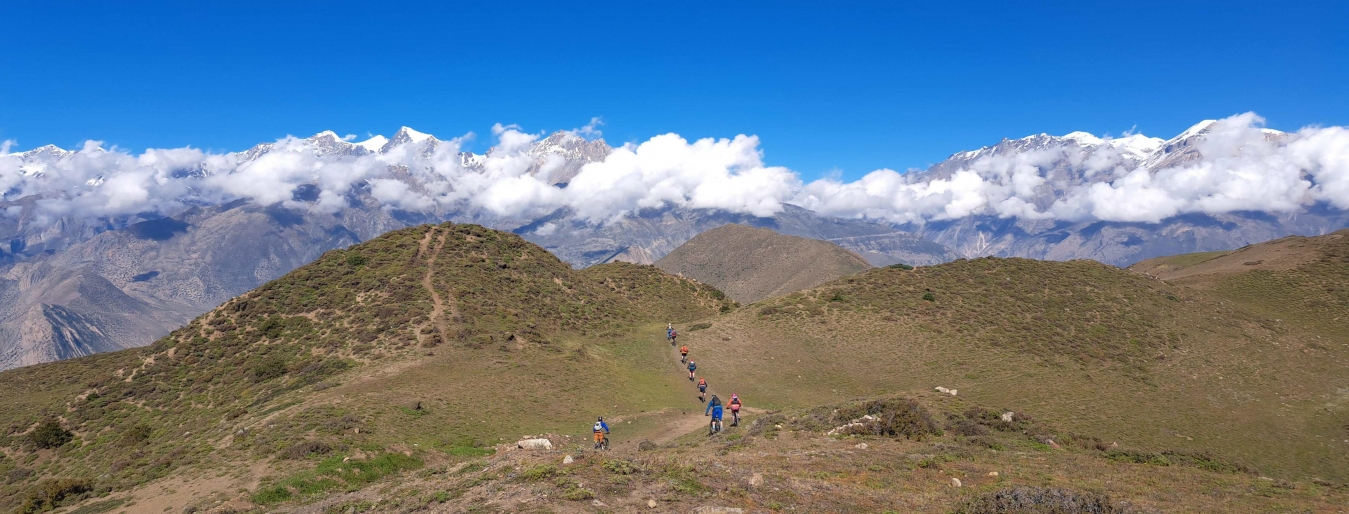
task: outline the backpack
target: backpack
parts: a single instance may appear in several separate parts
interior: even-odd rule
[[[598,421],[594,424],[593,428],[593,432],[602,432],[604,429],[603,423]]]

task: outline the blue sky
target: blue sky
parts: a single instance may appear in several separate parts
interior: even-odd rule
[[[577,7],[565,2],[503,2],[480,4],[368,2],[165,2],[15,2],[5,6],[0,51],[0,139],[17,139],[19,150],[49,143],[70,147],[91,138],[129,149],[190,146],[233,151],[290,134],[304,136],[328,129],[344,133],[391,135],[402,124],[446,138],[473,131],[484,149],[493,123],[515,123],[531,131],[575,128],[600,115],[610,143],[637,142],[668,131],[692,138],[758,134],[768,163],[790,167],[809,179],[836,169],[849,179],[878,168],[924,167],[954,152],[1039,132],[1059,134],[1080,130],[1117,135],[1129,129],[1168,138],[1200,120],[1255,110],[1277,129],[1349,123],[1349,2],[1227,2],[1201,3],[1143,2],[963,3],[839,3],[837,8],[778,2],[618,2]]]

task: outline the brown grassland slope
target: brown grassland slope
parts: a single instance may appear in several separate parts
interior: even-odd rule
[[[1240,306],[1225,298],[1090,261],[1055,262],[989,258],[962,261],[910,271],[882,268],[742,309],[687,337],[700,365],[732,370],[718,385],[778,406],[803,406],[859,396],[945,387],[956,389],[959,395],[984,404],[1024,409],[1055,420],[1064,429],[1151,451],[1205,451],[1279,477],[1349,482],[1349,347],[1306,328]]]
[[[748,303],[813,287],[838,278],[861,272],[871,267],[866,261],[852,252],[826,241],[783,235],[768,229],[729,224],[699,234],[657,262],[656,266],[668,272],[692,278],[717,287],[737,301]]]
[[[1089,261],[971,260],[912,270],[878,268],[740,308],[717,289],[646,266],[617,263],[576,270],[517,236],[467,224],[403,229],[322,258],[206,314],[149,347],[0,372],[0,512],[286,512],[326,514],[371,512],[685,512],[704,507],[735,507],[750,512],[1342,512],[1349,498],[1349,351],[1327,329],[1236,301],[1240,287],[1199,290]],[[703,409],[662,330],[669,319],[678,324],[714,394],[744,396],[749,410],[745,424],[708,437]],[[1297,276],[1261,282],[1283,298],[1335,287],[1334,260]],[[591,451],[587,429],[598,413],[614,426],[612,451]],[[513,440],[546,434],[554,450],[516,450]],[[934,393],[936,386],[957,389],[958,395]]]
[[[1171,283],[1204,290],[1233,301],[1247,309],[1298,327],[1308,328],[1321,337],[1320,345],[1349,345],[1349,229],[1327,235],[1314,237],[1293,236],[1245,247],[1235,251],[1184,255],[1147,260],[1134,265],[1131,269],[1152,275]]]
[[[70,498],[126,489],[191,468],[210,476],[262,466],[258,474],[312,466],[286,458],[339,451],[368,453],[373,467],[413,466],[388,449],[396,445],[471,453],[496,436],[585,424],[592,414],[673,397],[642,368],[649,351],[634,351],[629,333],[636,326],[706,317],[733,305],[717,290],[646,266],[618,263],[578,271],[520,237],[472,225],[447,225],[406,228],[346,250],[329,252],[317,261],[226,303],[148,347],[0,372],[0,476],[0,508],[37,512]],[[360,485],[365,478],[306,485],[308,492]],[[236,481],[247,486],[259,477]],[[610,389],[608,380],[626,386]]]

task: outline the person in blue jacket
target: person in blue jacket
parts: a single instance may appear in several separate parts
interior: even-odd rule
[[[714,394],[713,394],[705,409],[705,417],[710,411],[711,419],[709,430],[709,435],[720,431],[722,428],[723,406],[721,400]]]
[[[696,364],[694,361],[690,360],[688,363],[687,367],[689,374],[688,380],[693,381],[695,376]]]
[[[604,441],[605,437],[610,431],[608,426],[601,416],[596,421],[592,428],[594,435],[596,449],[600,448]]]

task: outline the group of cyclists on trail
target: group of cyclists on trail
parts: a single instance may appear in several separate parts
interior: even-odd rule
[[[717,395],[713,394],[709,402],[707,398],[708,383],[705,377],[696,377],[697,363],[688,358],[689,350],[688,345],[679,347],[681,357],[680,364],[686,364],[689,381],[697,380],[697,387],[699,391],[699,402],[707,402],[704,415],[712,417],[709,427],[709,435],[714,434],[721,431],[725,406],[729,406],[733,417],[732,426],[738,426],[741,402],[737,394],[732,394],[730,402],[724,406],[721,399]],[[667,328],[667,336],[673,347],[676,343],[677,333],[671,323]]]
[[[739,413],[742,405],[738,395],[733,393],[729,402],[724,405],[722,401],[716,394],[712,395],[710,401],[706,398],[708,385],[705,377],[696,379],[699,392],[699,402],[706,402],[705,416],[710,416],[709,436],[722,431],[722,421],[725,407],[729,407],[733,418],[732,426],[738,426],[740,420]],[[608,449],[609,445],[607,436],[609,432],[609,427],[600,416],[592,427],[595,443],[595,449]],[[681,364],[686,364],[689,380],[694,381],[696,377],[697,364],[689,358],[689,346],[680,346]],[[671,323],[667,327],[667,338],[672,346],[676,346],[678,334]]]

